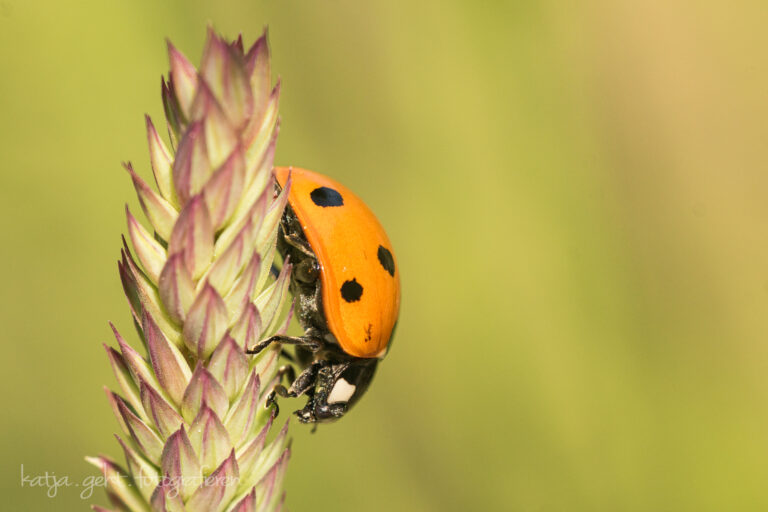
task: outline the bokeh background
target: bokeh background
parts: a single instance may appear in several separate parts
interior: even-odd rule
[[[250,43],[269,25],[275,72],[283,78],[278,162],[308,167],[330,174],[360,193],[387,227],[399,257],[404,293],[397,339],[369,394],[344,421],[313,434],[296,424],[286,503],[294,511],[323,510],[719,511],[768,509],[768,36],[768,4],[762,1],[435,1],[286,0],[282,1],[0,1],[0,312],[2,323],[2,412],[0,489],[7,510],[84,510],[90,502],[106,503],[102,490],[85,502],[76,488],[63,488],[51,499],[42,488],[20,487],[20,465],[28,475],[54,474],[75,484],[95,473],[82,456],[101,452],[121,456],[111,433],[117,429],[101,387],[115,384],[100,343],[111,342],[108,319],[128,334],[132,330],[116,269],[126,201],[138,210],[121,161],[131,159],[145,177],[149,174],[142,115],[161,118],[160,75],[166,72],[165,36],[197,63],[208,23],[230,38],[242,31]]]

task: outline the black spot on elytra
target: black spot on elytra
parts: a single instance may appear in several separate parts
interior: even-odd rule
[[[348,280],[344,282],[340,289],[342,297],[346,302],[355,302],[359,300],[363,292],[363,288],[353,277],[352,281]]]
[[[395,266],[393,257],[391,252],[383,246],[379,246],[377,254],[379,261],[384,269],[392,276],[394,276],[395,270]]]
[[[318,187],[311,192],[310,195],[313,202],[317,205],[323,207],[334,207],[343,206],[343,197],[335,190],[328,187]]]

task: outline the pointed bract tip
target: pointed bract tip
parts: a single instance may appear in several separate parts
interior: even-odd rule
[[[288,416],[285,421],[283,426],[278,435],[276,439],[281,439],[286,437],[291,418],[291,416]]]
[[[112,330],[115,337],[119,343],[124,341],[122,337],[114,324],[110,321],[108,322]],[[106,343],[104,347],[107,347]]]
[[[250,47],[247,54],[251,54],[262,47],[267,47],[268,50],[269,28],[266,24],[262,31],[262,33]]]
[[[166,38],[166,45],[169,56],[172,60],[176,55],[183,55],[175,46],[169,38]]]
[[[237,52],[242,56],[244,54],[244,50],[243,37],[242,33],[239,33],[238,36],[235,41],[233,41],[230,45],[231,48]]]
[[[119,435],[115,433],[114,436],[125,452],[128,453],[129,449],[128,445],[124,442],[124,441]]]

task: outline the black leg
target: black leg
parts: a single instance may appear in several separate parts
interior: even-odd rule
[[[314,362],[301,373],[292,383],[287,393],[291,396],[299,396],[314,388],[318,371],[322,367],[323,363],[319,362]]]
[[[306,240],[302,238],[299,234],[292,232],[284,234],[283,238],[285,242],[301,252],[305,255],[314,259],[315,256]]]
[[[270,405],[274,410],[275,417],[279,416],[279,405],[276,399],[276,394],[284,395],[277,390],[286,390],[279,382],[282,380],[283,376],[287,376],[289,381],[291,382],[295,381],[295,369],[290,365],[284,365],[278,369],[276,377],[277,377],[278,382],[272,390],[268,395],[264,406],[269,409]]]
[[[312,352],[317,352],[321,347],[321,342],[314,338],[306,337],[296,337],[281,335],[276,335],[260,342],[250,349],[246,350],[246,353],[251,354],[258,354],[268,346],[273,343],[289,344],[301,346],[306,348]]]
[[[275,419],[279,414],[280,409],[276,399],[275,389],[273,389],[268,395],[265,404],[265,409],[269,409],[271,406],[273,410]]]
[[[292,383],[296,380],[296,377],[294,367],[291,365],[284,365],[278,369],[277,374],[278,381],[282,380],[283,377],[286,376],[288,381]]]
[[[273,406],[276,417],[279,413],[279,407],[276,399],[278,395],[282,397],[288,397],[295,398],[305,393],[312,394],[318,371],[322,364],[317,362],[312,364],[301,373],[297,378],[293,378],[294,376],[293,368],[287,365],[278,370],[278,377],[280,381],[283,375],[289,375],[289,378],[292,382],[290,389],[286,389],[282,384],[277,384],[269,394],[266,400],[265,407]]]

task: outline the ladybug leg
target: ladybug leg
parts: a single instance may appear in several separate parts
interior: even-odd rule
[[[285,376],[290,383],[295,382],[296,378],[294,367],[291,365],[284,365],[278,369],[277,373],[278,383]]]
[[[341,417],[347,409],[347,403],[327,404],[328,396],[341,369],[347,366],[346,364],[338,366],[327,360],[323,360],[313,363],[317,368],[312,383],[312,390],[308,393],[309,399],[305,407],[294,412],[301,423],[313,423],[316,428],[316,423]]]
[[[318,372],[322,364],[316,361],[303,371],[298,377],[294,379],[289,389],[280,386],[281,389],[275,388],[278,394],[283,397],[290,397],[294,398],[302,395],[314,387],[317,377]]]
[[[278,382],[268,396],[266,400],[265,407],[268,408],[271,406],[274,408],[275,416],[279,416],[279,406],[276,400],[276,395],[285,396],[285,387],[279,383],[282,379],[283,376],[287,376],[290,382],[295,382],[295,372],[292,366],[288,365],[284,365],[277,371],[277,378]]]
[[[298,250],[305,255],[313,259],[316,258],[310,247],[307,241],[301,236],[297,233],[293,232],[286,232],[283,236],[283,240],[289,245]]]
[[[275,335],[255,345],[253,348],[246,350],[246,353],[251,354],[258,354],[268,346],[273,343],[290,344],[301,346],[306,348],[312,352],[318,352],[322,347],[322,342],[314,338],[306,337],[296,337],[281,335]]]
[[[265,407],[273,406],[276,417],[279,413],[279,408],[276,398],[277,396],[294,398],[310,391],[314,387],[317,377],[318,370],[323,365],[317,362],[312,364],[307,368],[296,378],[292,367],[288,366],[282,367],[278,372],[279,379],[282,377],[281,372],[285,375],[289,375],[289,378],[292,382],[289,389],[280,384],[276,385],[267,397]],[[283,372],[286,367],[290,369]]]

